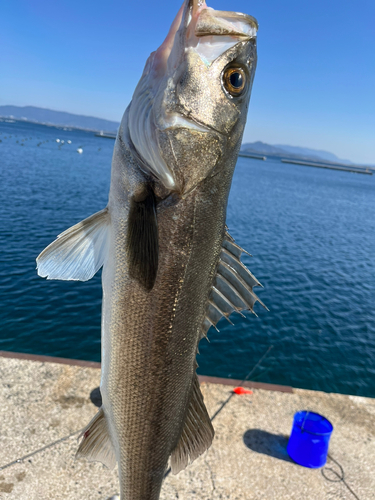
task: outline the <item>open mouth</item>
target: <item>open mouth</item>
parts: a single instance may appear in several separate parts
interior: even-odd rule
[[[258,22],[251,16],[237,12],[217,11],[206,6],[205,0],[185,0],[176,17],[165,40],[156,52],[154,60],[155,68],[160,70],[160,74],[164,74],[167,66],[173,66],[179,58],[177,53],[172,54],[175,48],[178,54],[182,48],[195,50],[206,64],[210,64],[224,52],[239,42],[248,40],[257,36]]]
[[[195,35],[198,37],[218,35],[216,36],[231,36],[246,39],[253,38],[256,34],[258,27],[257,21],[253,17],[246,14],[233,12],[221,11],[216,11],[213,9],[207,8],[202,10],[198,18],[195,28]]]
[[[222,11],[217,11],[206,6],[205,2],[198,0],[187,0],[186,5],[185,17],[186,49],[191,48],[196,51],[207,66],[223,53],[241,41],[245,41],[255,37],[258,29],[258,22],[251,16],[241,13]]]

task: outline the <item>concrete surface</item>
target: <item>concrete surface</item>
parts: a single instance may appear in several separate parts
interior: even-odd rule
[[[294,389],[292,393],[255,389],[252,395],[233,396],[214,419],[215,437],[212,447],[184,471],[176,476],[169,474],[164,483],[161,500],[199,500],[203,499],[258,500],[288,500],[375,499],[375,400],[364,398]],[[74,459],[79,431],[87,424],[97,410],[89,396],[99,384],[100,372],[97,368],[0,357],[0,498],[6,500],[43,500],[47,499],[106,500],[118,492],[117,471],[110,471],[100,464]],[[323,469],[306,469],[292,462],[285,451],[294,413],[302,408],[324,414],[335,425],[330,447],[330,459]],[[231,386],[203,382],[202,390],[209,413],[213,415],[231,395]],[[94,402],[97,391],[92,396]]]

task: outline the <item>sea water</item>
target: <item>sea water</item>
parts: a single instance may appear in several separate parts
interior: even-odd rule
[[[270,312],[256,304],[257,317],[248,312],[245,319],[235,313],[231,316],[234,326],[222,320],[218,325],[220,332],[210,329],[209,342],[201,340],[198,362],[200,374],[243,379],[272,344],[272,350],[251,375],[252,380],[331,392],[338,392],[375,397],[375,177],[281,163],[275,160],[262,161],[240,158],[235,171],[229,202],[227,223],[231,234],[253,257],[243,254],[243,260],[264,287],[255,290]],[[101,272],[87,283],[48,281],[37,276],[34,259],[60,232],[104,207],[108,196],[113,140],[100,138],[89,132],[26,123],[1,121],[0,130],[0,350],[4,350],[100,361]]]

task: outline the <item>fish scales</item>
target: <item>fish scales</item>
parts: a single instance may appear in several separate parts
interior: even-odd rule
[[[229,167],[227,177],[213,177],[204,182],[185,200],[166,200],[158,205],[157,213],[160,247],[158,274],[153,288],[149,293],[134,279],[123,280],[123,269],[128,263],[121,233],[126,233],[126,214],[121,214],[118,223],[119,236],[115,230],[113,249],[115,256],[114,276],[103,276],[103,309],[110,308],[104,317],[111,316],[107,331],[103,326],[104,351],[109,353],[110,359],[103,362],[110,365],[108,371],[103,366],[103,372],[112,374],[108,380],[103,379],[101,388],[105,407],[112,408],[115,434],[118,441],[124,443],[119,453],[122,463],[120,468],[125,495],[129,492],[131,498],[153,498],[151,490],[158,482],[160,487],[168,458],[177,444],[186,415],[195,367],[195,359],[207,302],[221,249],[231,173]],[[150,469],[158,480],[148,484],[147,479]],[[138,313],[130,316],[127,312],[135,304]],[[124,188],[116,182],[113,189],[120,189],[119,197]],[[106,350],[106,338],[113,346]],[[111,356],[113,352],[119,353],[115,359]],[[156,337],[154,332],[164,332]],[[127,426],[122,425],[125,419]]]
[[[119,128],[113,154],[110,192],[107,207],[62,233],[37,258],[38,274],[49,279],[88,280],[103,266],[101,408],[82,433],[77,456],[99,461],[112,468],[118,463],[121,500],[158,500],[169,459],[173,473],[178,473],[210,447],[214,433],[199,387],[196,358],[199,341],[221,318],[246,309],[251,310],[258,299],[252,289],[260,283],[240,261],[242,250],[228,233],[225,225],[227,204],[231,182],[244,129],[256,63],[256,20],[244,14],[209,9],[203,0],[185,0],[163,44],[150,57]]]

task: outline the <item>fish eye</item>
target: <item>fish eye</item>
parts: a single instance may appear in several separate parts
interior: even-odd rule
[[[246,84],[247,78],[246,74],[243,68],[239,67],[229,67],[224,70],[223,75],[223,84],[225,89],[231,96],[236,97],[240,96],[243,92],[245,88]]]

